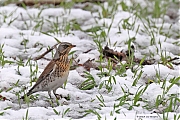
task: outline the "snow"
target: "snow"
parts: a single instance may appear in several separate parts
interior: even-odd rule
[[[77,8],[68,9],[60,8],[46,8],[42,10],[38,8],[30,8],[24,9],[15,5],[0,6],[0,44],[5,46],[2,49],[6,60],[15,62],[11,64],[6,64],[0,68],[0,95],[8,99],[4,101],[0,99],[0,114],[5,113],[0,115],[0,119],[24,119],[28,110],[28,118],[33,119],[49,119],[64,120],[71,119],[91,120],[98,119],[97,115],[91,113],[83,116],[89,110],[95,110],[101,117],[101,119],[133,119],[144,116],[146,117],[142,120],[151,119],[146,116],[154,116],[154,120],[158,120],[163,117],[163,112],[170,103],[169,101],[171,95],[179,95],[179,84],[174,84],[164,96],[164,92],[172,85],[172,80],[180,76],[180,65],[172,65],[174,69],[171,69],[167,66],[162,64],[158,64],[162,56],[161,55],[180,58],[179,38],[174,37],[173,31],[179,31],[178,22],[171,24],[171,22],[164,23],[162,18],[157,19],[157,28],[148,28],[152,31],[154,31],[155,39],[155,43],[151,45],[151,35],[141,31],[146,29],[144,28],[143,21],[136,18],[133,12],[124,11],[120,5],[115,13],[113,21],[111,18],[102,18],[102,14],[99,15],[98,12],[102,13],[102,8],[97,5],[93,6],[98,10],[92,13],[89,11]],[[69,56],[69,58],[74,58],[72,65],[82,64],[91,59],[99,60],[100,53],[92,35],[92,32],[86,32],[78,30],[70,30],[70,34],[66,34],[64,29],[54,33],[49,32],[56,27],[51,24],[57,20],[57,25],[61,28],[74,20],[81,26],[82,30],[86,30],[92,27],[102,26],[103,30],[107,35],[104,41],[102,41],[102,47],[104,47],[107,43],[111,49],[125,52],[128,48],[127,41],[128,43],[129,38],[135,37],[135,41],[131,41],[135,48],[135,57],[141,59],[146,55],[148,59],[155,59],[156,62],[152,65],[145,65],[138,69],[137,73],[133,73],[130,68],[128,69],[120,75],[116,74],[117,70],[112,70],[110,73],[115,79],[117,83],[112,82],[112,89],[109,93],[105,86],[99,89],[99,85],[103,82],[108,81],[110,76],[102,75],[101,71],[91,68],[89,72],[93,77],[98,87],[95,87],[89,90],[80,90],[79,87],[81,83],[87,79],[84,76],[85,67],[80,66],[75,69],[70,70],[68,80],[65,88],[60,88],[56,91],[64,97],[70,96],[70,101],[63,98],[58,101],[60,105],[57,105],[54,99],[54,107],[52,107],[49,101],[47,92],[42,92],[34,93],[33,95],[38,97],[28,103],[22,100],[18,100],[17,93],[21,96],[25,93],[32,87],[30,82],[30,80],[39,76],[50,61],[43,59],[36,61],[27,59],[37,57],[46,51],[48,47],[51,47],[57,43],[56,38],[62,42],[69,42],[77,46],[70,51],[75,51],[75,54]],[[141,90],[145,88],[149,80],[155,81],[149,85],[140,98],[142,99],[137,102],[138,106],[133,105],[137,93]],[[172,111],[168,113],[168,119],[173,119],[174,115],[179,115],[180,111],[179,102],[178,101]],[[135,20],[134,30],[123,29],[124,19],[129,19],[129,24],[133,24]],[[167,102],[165,106],[160,105],[155,108],[155,104],[158,96],[164,97]],[[173,33],[172,37],[167,37],[159,33],[159,30],[163,23],[165,33]],[[144,8],[148,5],[147,1],[138,0],[137,2]],[[135,86],[133,86],[133,82],[137,78],[141,71],[143,72]],[[50,52],[45,57],[51,59],[53,54]],[[110,9],[107,2],[103,4],[106,9]],[[126,1],[127,6],[132,6],[131,1]],[[108,68],[103,68],[103,72],[109,72]],[[42,28],[35,28],[42,23]],[[121,104],[119,99],[126,103],[121,105]],[[152,109],[146,109],[147,104]],[[167,15],[165,19],[171,20]],[[102,31],[95,32],[100,35]],[[49,35],[41,33],[46,31]],[[155,18],[148,17],[153,21]],[[54,112],[55,109],[59,114],[59,115]],[[107,61],[101,64],[106,65]],[[121,99],[127,96],[124,101]],[[64,112],[68,109],[69,109],[65,115]],[[100,102],[99,97],[104,103]],[[109,31],[109,27],[112,23],[112,25]],[[13,20],[12,24],[8,24]],[[36,84],[32,81],[32,85]],[[120,113],[116,113],[118,109]],[[174,61],[179,63],[179,60]],[[123,61],[122,64],[127,63]],[[15,84],[18,82],[17,87]],[[178,10],[178,16],[180,13]],[[150,56],[154,54],[152,58]],[[4,108],[11,107],[8,109]],[[90,51],[86,53],[89,49]],[[139,31],[137,32],[138,27]]]

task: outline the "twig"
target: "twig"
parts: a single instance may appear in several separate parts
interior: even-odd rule
[[[39,56],[34,58],[33,60],[38,60],[42,58],[48,53],[52,51],[59,43],[56,44],[46,51],[46,52]]]
[[[180,63],[177,63],[173,62],[172,61],[180,59],[180,58],[176,57],[175,58],[171,58],[168,60],[164,62],[166,63],[171,62],[173,63],[171,64],[178,65],[180,64]],[[163,64],[163,62],[160,62],[160,64]]]
[[[151,59],[149,60],[144,60],[142,63],[142,65],[151,65],[155,63],[155,59]],[[134,59],[135,64],[136,63],[140,63],[141,61],[141,59],[135,58]]]
[[[90,49],[84,52],[82,53],[87,53],[91,51],[93,49]]]
[[[51,61],[51,59],[43,57],[42,58],[48,61]]]
[[[180,61],[179,63],[172,62],[172,64],[176,65],[180,65]]]
[[[176,57],[174,58],[173,58],[167,61],[170,62],[171,62],[180,58]]]

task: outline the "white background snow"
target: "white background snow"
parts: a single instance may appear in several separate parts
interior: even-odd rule
[[[142,30],[146,31],[143,24],[148,24],[147,22],[136,18],[133,12],[124,11],[120,4],[114,14],[114,18],[102,18],[102,7],[99,5],[93,5],[94,12],[81,9],[84,5],[79,4],[70,9],[66,9],[52,6],[43,8],[42,6],[37,8],[29,7],[26,9],[19,7],[14,4],[0,7],[0,43],[3,51],[4,59],[15,63],[10,64],[6,64],[0,68],[0,95],[10,100],[0,100],[0,113],[4,113],[0,117],[0,119],[21,119],[25,118],[28,109],[28,118],[32,120],[37,119],[97,119],[97,115],[91,114],[84,116],[86,110],[95,110],[101,117],[101,119],[114,119],[115,117],[118,119],[135,119],[137,114],[147,114],[156,117],[153,119],[161,119],[163,115],[163,111],[169,104],[168,100],[170,95],[179,95],[179,88],[178,84],[173,84],[169,91],[165,94],[164,99],[168,101],[164,106],[159,105],[158,108],[154,108],[155,103],[158,95],[163,95],[163,93],[171,84],[170,80],[179,77],[180,65],[173,65],[173,69],[171,69],[165,65],[157,63],[161,61],[161,54],[172,57],[179,57],[180,53],[179,44],[180,46],[180,40],[177,36],[179,28],[178,23],[178,19],[173,20],[167,15],[163,18],[159,18],[153,19],[150,14],[149,19],[155,22],[157,29],[148,28],[150,31],[154,32],[155,38],[155,43],[151,45],[151,36]],[[113,82],[112,90],[108,93],[107,89],[103,86],[103,88],[95,87],[90,90],[80,90],[79,85],[88,78],[83,77],[85,69],[82,66],[70,71],[67,83],[65,89],[61,88],[57,89],[57,93],[65,97],[70,96],[70,101],[63,98],[58,100],[61,105],[52,107],[48,100],[48,96],[47,92],[42,92],[34,93],[33,95],[39,94],[37,99],[29,101],[29,105],[22,100],[18,101],[17,92],[21,96],[25,93],[32,87],[30,83],[31,78],[39,76],[49,61],[44,59],[36,60],[38,61],[31,60],[28,62],[29,58],[37,57],[46,51],[48,47],[54,46],[57,42],[54,37],[61,41],[69,42],[77,46],[71,50],[76,52],[73,55],[74,60],[72,65],[78,64],[82,64],[89,59],[99,60],[99,54],[98,47],[94,41],[92,36],[90,36],[91,32],[84,32],[86,30],[96,26],[103,26],[101,29],[108,33],[106,39],[102,43],[103,48],[109,41],[109,47],[118,51],[126,51],[128,48],[127,42],[129,38],[136,37],[132,44],[135,46],[135,57],[141,59],[146,55],[146,59],[155,59],[156,62],[152,65],[145,65],[137,71],[136,76],[129,68],[125,72],[126,76],[115,75],[116,71],[112,70],[111,75],[116,79],[116,84]],[[142,100],[137,102],[138,106],[133,106],[132,110],[128,109],[133,103],[135,94],[146,86],[149,79],[155,81],[148,86],[144,93],[140,96]],[[109,79],[109,76],[99,77],[100,71],[92,68],[89,73],[93,76],[97,86],[104,81]],[[71,24],[73,20],[79,24],[83,30],[70,30],[68,35],[63,27],[69,23]],[[124,96],[123,88],[127,94],[130,93],[127,100],[125,102],[127,103],[114,109],[114,105],[120,104],[118,98]],[[177,101],[173,111],[168,113],[169,119],[173,119],[174,115],[178,115],[180,111],[179,104]],[[135,20],[134,30],[128,30],[123,28],[123,20],[128,19],[128,21],[131,25]],[[163,30],[167,33],[172,34],[172,36],[168,37],[157,32],[161,27],[163,23]],[[133,82],[142,69],[143,72],[136,86],[132,86]],[[141,0],[135,2],[137,2],[143,7],[144,7],[154,3]],[[57,22],[57,27],[61,29],[53,33],[49,31],[55,31],[55,26],[52,25]],[[133,2],[128,0],[124,2],[129,6],[133,6]],[[107,9],[111,9],[107,2],[101,4]],[[36,70],[37,65],[39,70],[32,77],[31,75],[32,71]],[[105,105],[101,106],[98,97],[102,99]],[[50,59],[52,58],[52,53],[50,53],[45,56]],[[17,65],[21,58],[24,65]],[[153,108],[148,110],[149,109],[142,107],[148,105]],[[165,89],[162,88],[165,79],[166,80]],[[23,93],[22,90],[24,87],[28,88]],[[176,10],[176,14],[179,15],[180,10]],[[159,73],[160,83],[158,80],[157,73]],[[55,113],[53,109],[59,112],[59,115]],[[89,53],[83,53],[91,49],[92,49]],[[65,115],[62,114],[68,109],[69,109]],[[48,33],[49,35],[43,34],[42,32]],[[101,34],[101,30],[96,33]],[[18,85],[14,86],[18,80]],[[119,113],[114,112],[119,109]],[[109,26],[112,25],[109,32]],[[179,62],[179,59],[173,62]],[[117,4],[122,1],[118,0]],[[72,54],[68,57],[72,58]],[[108,70],[104,67],[104,71]],[[9,109],[4,109],[9,107]]]

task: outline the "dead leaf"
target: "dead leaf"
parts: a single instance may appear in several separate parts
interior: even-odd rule
[[[89,59],[83,64],[78,64],[78,66],[82,66],[88,71],[90,71],[90,67],[91,68],[99,69],[98,68],[94,63],[91,62],[95,60],[96,59]]]
[[[120,62],[121,61],[125,60],[125,62],[127,58],[125,53],[121,52],[113,51],[115,50],[111,49],[106,45],[103,50],[103,55],[107,58],[111,58],[112,61],[116,63],[119,62],[115,59],[117,58]]]

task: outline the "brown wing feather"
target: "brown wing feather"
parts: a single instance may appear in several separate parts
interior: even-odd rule
[[[31,89],[30,91],[34,89],[40,82],[41,84],[41,80],[42,82],[53,70],[54,64],[55,66],[55,61],[51,60],[53,61],[49,62],[49,63],[45,68],[44,70],[39,77],[36,83]]]
[[[46,66],[44,70],[39,77],[37,81],[37,83],[41,81],[43,80],[41,79],[43,79],[48,75],[50,74],[53,69],[54,65],[56,64],[54,60],[51,60],[51,62],[48,62],[50,63]]]

